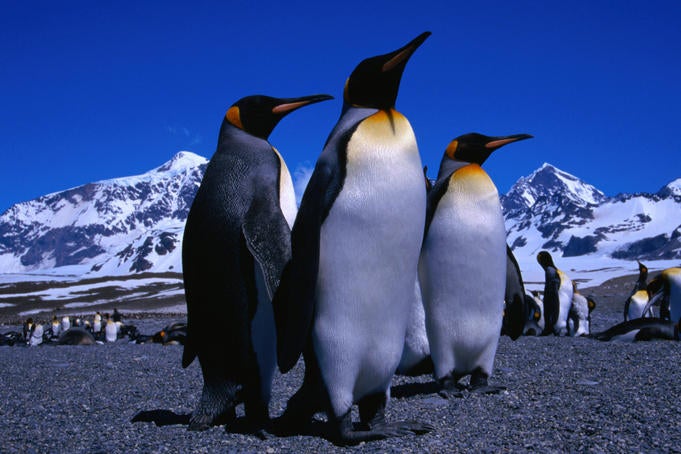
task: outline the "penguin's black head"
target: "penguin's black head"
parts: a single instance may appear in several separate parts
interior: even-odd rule
[[[597,304],[595,300],[593,295],[586,296],[587,300],[589,314],[596,308]]]
[[[431,32],[424,32],[403,47],[390,53],[365,59],[357,65],[346,82],[344,93],[345,106],[352,106],[367,107],[385,110],[394,107],[396,100],[402,75],[407,62],[416,49],[430,36]]]
[[[506,136],[487,136],[477,133],[469,133],[458,137],[449,144],[445,151],[446,156],[453,160],[479,164],[482,165],[490,155],[494,151],[507,144],[534,137],[528,134],[518,134]]]
[[[647,285],[646,290],[650,299],[661,290],[662,290],[664,286],[663,275],[661,274],[657,276]]]
[[[537,260],[540,265],[541,265],[543,269],[545,269],[550,266],[555,268],[555,266],[552,257],[549,252],[545,251],[541,251],[537,256]]]
[[[638,262],[639,272],[641,277],[645,280],[646,277],[647,279],[648,269],[644,264],[642,264],[639,260]]]
[[[261,95],[255,95],[242,98],[230,107],[227,112],[225,117],[225,121],[254,136],[267,140],[272,131],[281,119],[289,113],[301,107],[326,100],[333,99],[330,95],[321,94],[301,97],[297,98],[277,98]]]

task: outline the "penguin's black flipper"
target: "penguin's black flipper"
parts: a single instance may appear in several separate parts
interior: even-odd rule
[[[274,296],[279,284],[284,267],[291,257],[290,230],[285,218],[277,211],[272,209],[273,201],[265,197],[255,197],[251,203],[242,225],[242,232],[248,249],[262,270],[270,299]],[[274,231],[278,241],[271,240]]]
[[[191,341],[191,337],[187,337],[185,341],[182,358],[182,368],[187,368],[193,361],[197,355],[196,349]]]
[[[628,316],[630,304],[631,302],[631,297],[630,297],[625,301],[624,308],[624,320],[625,322],[629,320],[629,316]]]
[[[314,301],[319,262],[321,226],[341,189],[343,176],[333,169],[345,168],[337,164],[338,156],[330,153],[325,147],[305,190],[291,235],[292,257],[284,269],[281,280],[273,301],[277,333],[277,344],[278,364],[280,371],[284,373],[293,368],[306,345],[314,311]]]
[[[442,178],[436,182],[436,184],[428,191],[427,196],[426,217],[424,231],[424,242],[427,235],[428,231],[440,200],[447,191],[450,179],[449,177],[445,178]]]

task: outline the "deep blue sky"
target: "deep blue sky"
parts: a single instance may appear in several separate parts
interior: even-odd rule
[[[423,160],[433,177],[445,146],[458,134],[474,131],[494,135],[531,132],[536,138],[503,148],[490,158],[485,166],[502,192],[546,161],[576,175],[612,196],[619,192],[654,191],[681,175],[681,1],[602,1],[554,2],[496,1],[466,2],[388,1],[301,2],[291,1],[156,2],[98,1],[9,1],[2,2],[0,18],[0,213],[13,204],[92,181],[141,173],[162,164],[180,150],[190,150],[210,158],[215,148],[218,129],[227,108],[240,97],[257,93],[286,97],[328,92],[337,99],[297,111],[282,121],[269,139],[284,155],[292,174],[298,166],[312,166],[341,111],[343,83],[359,60],[396,49],[426,29],[434,33],[408,62],[396,107],[409,118],[416,133]]]

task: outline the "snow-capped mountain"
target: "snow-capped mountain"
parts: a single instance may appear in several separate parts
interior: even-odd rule
[[[190,152],[179,152],[172,159],[161,166],[141,175],[101,181],[43,196],[34,200],[14,205],[0,217],[0,273],[16,273],[50,269],[71,270],[75,274],[116,275],[147,271],[181,271],[180,245],[184,224],[207,163],[207,159]]]
[[[629,260],[667,260],[681,258],[681,178],[671,182],[655,194],[621,194],[614,197],[607,197],[600,191],[570,174],[548,164],[544,165],[529,176],[519,180],[506,195],[501,197],[508,235],[507,240],[517,256],[535,256],[542,249],[548,250],[560,257],[570,257],[590,255]]]
[[[141,175],[91,183],[15,205],[0,216],[0,273],[36,273],[83,276],[109,276],[151,272],[181,272],[181,243],[185,220],[207,164],[207,159],[190,152],[180,152],[165,164]],[[681,259],[681,178],[670,183],[655,194],[621,194],[612,198],[576,177],[546,163],[527,177],[520,178],[507,194],[501,197],[508,234],[508,240],[517,258],[531,270],[538,267],[531,264],[539,250],[548,249],[557,258],[586,258],[591,265],[604,258],[610,261]]]

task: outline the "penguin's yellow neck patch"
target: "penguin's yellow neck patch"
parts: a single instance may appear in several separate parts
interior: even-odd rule
[[[666,269],[662,272],[662,276],[664,276],[664,279],[668,279],[675,276],[680,276],[681,274],[681,268],[677,267],[674,267]]]
[[[398,127],[397,125],[402,126],[401,123],[406,122],[408,123],[407,119],[400,113],[393,109],[387,110],[380,110],[366,118],[363,122],[367,127],[378,130],[383,129],[387,126],[394,132]]]
[[[451,178],[479,178],[483,177],[489,180],[489,178],[485,171],[477,164],[471,163],[457,170],[452,174]]]
[[[451,176],[449,186],[452,191],[462,194],[476,194],[476,197],[481,198],[489,197],[498,199],[498,193],[496,188],[489,176],[477,163],[471,163],[454,171]]]
[[[243,125],[240,118],[240,111],[238,107],[232,105],[228,110],[225,116],[228,122],[240,129],[243,129]]]

